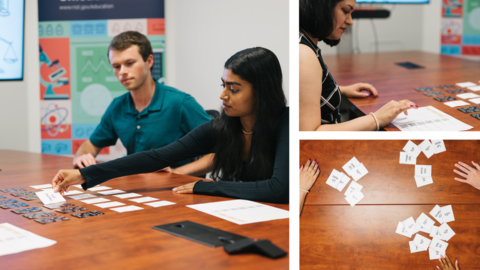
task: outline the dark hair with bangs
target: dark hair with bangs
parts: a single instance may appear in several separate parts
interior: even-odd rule
[[[232,181],[247,180],[258,180],[267,179],[272,177],[275,154],[275,132],[280,117],[286,105],[286,101],[282,86],[282,73],[280,64],[274,53],[264,48],[257,47],[239,51],[226,61],[224,68],[229,69],[233,73],[251,84],[255,103],[254,108],[255,119],[249,156],[244,167],[242,157],[242,152],[244,145],[244,140],[241,123],[239,117],[229,117],[223,110],[220,117],[213,122],[215,145],[214,150],[215,154],[213,165],[212,178],[216,180]]]
[[[312,37],[317,38],[322,41],[331,46],[339,45],[340,40],[331,40],[326,38],[332,33],[335,28],[334,21],[335,8],[339,2],[343,0],[300,0],[299,5],[299,24],[300,28],[310,33]]]
[[[146,36],[136,31],[127,31],[119,34],[113,38],[109,45],[107,52],[107,58],[109,55],[110,50],[114,50],[121,51],[126,49],[133,45],[137,45],[139,50],[140,55],[141,55],[143,60],[146,62],[149,56],[153,54],[153,51],[150,42]],[[150,70],[153,71],[153,64]]]

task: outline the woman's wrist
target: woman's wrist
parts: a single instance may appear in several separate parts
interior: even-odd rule
[[[378,120],[376,116],[373,112],[370,112],[370,114],[373,118],[373,120],[375,124],[376,131],[379,131],[380,126]]]
[[[300,190],[306,193],[309,193],[309,190],[308,190],[301,188],[300,189]]]

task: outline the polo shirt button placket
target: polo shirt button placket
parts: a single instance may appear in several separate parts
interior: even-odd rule
[[[140,125],[137,125],[137,129],[140,129],[141,128]]]

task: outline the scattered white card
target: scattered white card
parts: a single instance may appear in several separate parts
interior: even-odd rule
[[[97,192],[104,195],[111,195],[121,193],[125,193],[125,191],[120,190],[116,189],[114,190],[103,191]]]
[[[342,167],[347,174],[351,176],[353,175],[350,173],[360,165],[360,162],[355,158],[357,157],[354,157],[349,161]]]
[[[70,196],[68,197],[76,200],[78,200],[92,198],[98,197],[96,195],[90,194],[83,194],[81,195]]]
[[[448,243],[447,243],[442,240],[438,238],[434,237],[431,242],[430,244],[430,248],[432,248],[438,251],[443,254],[445,254],[446,250],[448,246]]]
[[[419,234],[416,234],[414,239],[413,241],[416,246],[422,251],[426,251],[428,248],[430,244],[431,240]]]
[[[429,252],[430,260],[440,259],[440,255],[444,255],[446,254],[442,253],[439,251],[432,248],[429,248]]]
[[[364,196],[362,192],[358,190],[357,190],[345,198],[347,201],[352,207],[356,205],[360,200],[364,198]]]
[[[444,239],[443,239],[438,230],[439,227],[437,226],[432,226],[432,228],[429,236],[433,238],[436,237],[442,240],[446,240]]]
[[[175,204],[175,203],[167,201],[155,201],[157,202],[146,203],[144,204],[152,207],[158,207],[171,205]]]
[[[408,234],[407,230],[403,223],[401,222],[399,222],[397,226],[396,233],[407,237],[410,238],[411,236],[412,235]]]
[[[405,152],[400,152],[400,164],[408,164],[415,165],[416,163],[416,157]]]
[[[45,184],[41,185],[29,186],[35,189],[39,189],[52,188],[52,184]]]
[[[69,191],[64,193],[64,196],[74,195],[78,194],[82,194],[83,192],[76,190],[71,190]]]
[[[347,190],[344,195],[346,196],[350,196],[353,192],[358,190],[358,191],[362,190],[363,186],[354,181],[352,181],[347,189]]]
[[[473,98],[475,99],[470,99],[469,102],[471,102],[475,104],[480,104],[480,98]],[[480,89],[480,86],[479,87]]]
[[[417,247],[413,241],[409,241],[409,244],[411,253],[414,253],[419,252],[424,250],[420,250],[418,246]]]
[[[47,205],[57,203],[64,202],[66,201],[63,197],[59,192],[53,192],[53,189],[49,189],[51,190],[46,190],[38,192],[36,192],[37,197],[41,200],[43,204]]]
[[[330,186],[336,189],[337,186],[343,174],[335,169],[333,169],[333,170],[329,177],[328,178],[326,183]]]
[[[449,241],[455,234],[455,233],[447,223],[443,223],[438,229],[439,234],[440,234],[445,241]]]
[[[418,157],[418,156],[421,152],[421,150],[416,144],[409,140],[405,146],[404,146],[403,150],[410,155],[411,155],[416,158]]]
[[[435,221],[431,219],[426,215],[423,213],[421,213],[421,214],[417,220],[417,222],[416,222],[420,227],[420,229],[421,231],[429,234],[431,231],[431,230],[435,223]]]
[[[432,143],[435,149],[435,153],[438,154],[442,152],[445,152],[446,150],[446,148],[443,140],[431,140]]]
[[[471,82],[465,82],[461,83],[457,83],[455,84],[463,88],[467,87],[471,87],[476,86],[476,84]]]
[[[119,206],[125,205],[126,204],[119,202],[115,202],[116,201],[112,202],[108,202],[99,204],[93,204],[96,206],[102,208],[107,208]]]
[[[454,107],[470,105],[470,104],[464,101],[458,100],[457,101],[453,101],[442,103],[450,107],[454,108]]]
[[[438,205],[436,205],[430,212],[429,214],[437,220],[440,224],[444,223],[443,220],[443,216],[441,207]]]
[[[122,198],[120,199],[130,198],[142,196],[142,195],[135,193],[128,193],[124,194],[112,195],[115,197]]]
[[[82,185],[72,185],[77,188],[83,189]]]
[[[464,99],[476,98],[480,98],[480,95],[479,95],[472,93],[463,93],[465,94],[461,94],[455,95],[458,97]]]
[[[455,220],[452,207],[453,206],[449,205],[447,206],[441,207],[443,217],[442,218],[444,223],[449,222],[455,221]]]
[[[368,171],[365,166],[364,166],[362,162],[361,164],[357,165],[359,166],[351,172],[351,175],[355,181],[357,181],[368,173]]]
[[[432,166],[430,165],[415,165],[415,176],[431,176],[432,172]]]
[[[93,199],[81,200],[81,202],[89,204],[100,203],[107,202],[111,200],[104,198],[97,198]]]
[[[433,178],[430,176],[414,176],[416,182],[417,188],[421,187],[426,185],[433,184]]]
[[[429,158],[433,155],[435,154],[435,149],[433,145],[431,144],[429,140],[424,140],[419,146],[420,148],[427,158]]]
[[[97,186],[99,187],[94,187],[87,189],[90,191],[99,191],[112,189],[110,187],[102,186]]]
[[[130,205],[132,206],[127,206],[116,208],[109,209],[120,213],[125,212],[140,210],[144,209],[143,208],[136,206]]]
[[[418,232],[418,230],[416,228],[416,223],[412,216],[402,222],[405,227],[406,231],[410,238],[413,234],[414,234]]]
[[[468,90],[476,91],[480,91],[480,86],[471,86],[466,88],[470,89]]]
[[[350,179],[347,175],[342,172],[341,171],[342,176],[336,188],[338,191],[342,192],[342,191],[346,185],[347,185],[350,180]]]
[[[140,197],[142,198],[131,199],[129,200],[137,203],[141,203],[153,201],[159,200],[158,199],[151,197]]]

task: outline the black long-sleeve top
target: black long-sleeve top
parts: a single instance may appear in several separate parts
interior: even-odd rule
[[[80,172],[86,181],[82,186],[85,190],[111,179],[129,175],[154,172],[187,159],[198,156],[212,153],[215,143],[213,139],[213,120],[198,127],[180,139],[171,144],[161,148],[137,153],[101,164],[94,165],[81,169]],[[199,181],[194,185],[193,193],[268,202],[279,203],[289,203],[289,110],[287,106],[281,116],[275,134],[275,159],[272,177],[268,179],[244,179],[240,182],[225,181],[209,182]]]

